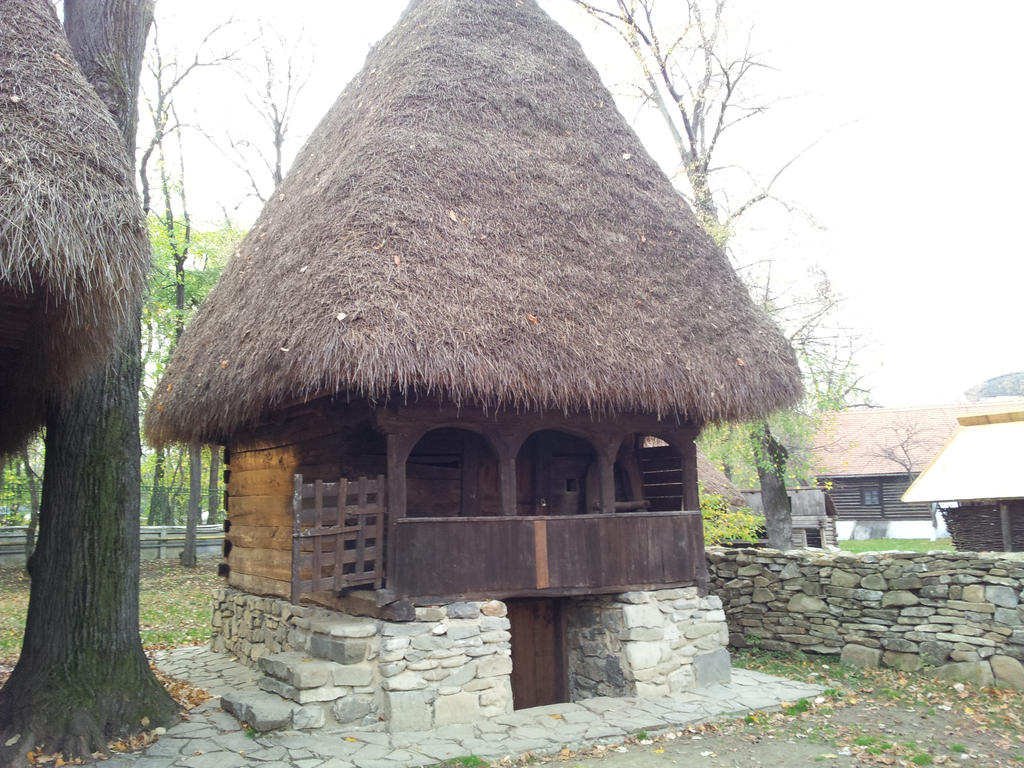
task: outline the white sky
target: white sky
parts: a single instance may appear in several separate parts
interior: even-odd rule
[[[733,0],[736,26],[753,26],[754,47],[775,69],[760,80],[766,93],[789,97],[733,135],[719,159],[746,167],[755,178],[765,179],[806,146],[822,140],[781,176],[777,194],[812,215],[815,227],[769,203],[748,220],[738,242],[746,260],[770,255],[788,276],[801,275],[810,264],[821,265],[846,299],[843,322],[860,330],[867,344],[859,359],[876,403],[893,406],[957,401],[964,390],[986,378],[1024,368],[1021,313],[1024,262],[1018,238],[1010,236],[1022,200],[1018,180],[1024,177],[1024,144],[1020,141],[1018,35],[1024,24],[1024,2],[982,0],[969,6],[944,0],[864,0],[855,4],[814,0]],[[232,15],[238,22],[213,45],[234,46],[257,18],[292,37],[301,29],[315,62],[293,126],[292,155],[358,68],[371,44],[395,24],[406,0],[291,0],[286,9],[276,0],[159,0],[157,11],[164,50],[177,44],[183,58],[207,30]],[[200,122],[211,135],[230,129],[237,137],[254,128],[236,78],[224,71],[202,70],[180,97],[183,120]],[[188,190],[199,218],[216,219],[222,206],[233,210],[245,192],[245,180],[194,133],[186,148]],[[571,0],[541,0],[541,4],[576,35],[610,87],[625,81],[627,61],[617,44],[575,9]],[[648,119],[635,126],[652,152],[672,174],[671,149],[657,120]],[[259,208],[251,202],[233,214],[246,226]]]

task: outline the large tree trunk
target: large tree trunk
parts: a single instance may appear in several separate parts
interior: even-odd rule
[[[199,503],[202,492],[202,460],[201,444],[194,442],[189,444],[189,466],[190,486],[184,546],[181,556],[181,564],[186,567],[194,568],[197,564],[196,549],[197,528],[200,514]]]
[[[791,504],[785,485],[785,473],[788,456],[787,450],[776,440],[767,423],[763,421],[754,428],[751,436],[755,446],[756,461],[761,490],[769,547],[785,551],[792,548],[792,519]]]
[[[211,444],[210,449],[211,458],[209,467],[208,510],[207,524],[212,524],[220,521],[221,494],[220,495],[219,484],[221,450],[219,446]]]
[[[18,765],[36,745],[78,756],[105,749],[109,739],[174,721],[177,706],[152,674],[139,639],[138,620],[140,448],[138,422],[138,394],[141,371],[138,311],[109,362],[70,394],[47,405],[46,455],[38,544],[29,565],[32,584],[21,657],[0,694],[0,765]],[[121,126],[129,152],[134,150],[136,98],[141,57],[153,7],[145,0],[64,0],[64,19],[78,62]]]

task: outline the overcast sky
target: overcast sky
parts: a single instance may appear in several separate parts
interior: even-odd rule
[[[812,0],[733,0],[732,24],[736,30],[753,29],[754,48],[774,69],[763,74],[758,86],[766,96],[781,98],[765,117],[751,120],[722,147],[722,160],[747,168],[755,179],[766,179],[808,145],[815,144],[780,177],[776,193],[811,218],[768,204],[749,219],[738,241],[746,256],[773,258],[790,280],[819,265],[847,298],[842,319],[864,336],[860,362],[878,405],[909,405],[958,401],[965,389],[991,376],[1024,369],[1024,344],[1020,339],[1024,269],[1019,238],[1011,234],[1021,201],[1019,180],[1024,176],[1024,149],[1020,140],[1017,38],[1024,25],[1024,3],[988,1],[967,5],[931,0],[864,0],[855,4]],[[364,60],[368,47],[395,24],[406,0],[294,0],[286,5],[274,0],[158,0],[161,44],[189,56],[200,36],[228,16],[237,21],[209,47],[233,48],[259,18],[292,38],[302,30],[314,64],[293,125],[292,155]],[[245,190],[245,179],[194,133],[187,148],[187,179],[193,206],[202,219],[215,220],[222,205],[247,226],[260,207],[253,201],[235,209]],[[201,123],[210,135],[230,130],[237,137],[254,128],[237,79],[228,73],[209,70],[196,74],[181,98],[184,119]],[[621,48],[567,0],[542,0],[541,4],[577,37],[611,88],[620,92],[629,74]],[[675,173],[671,148],[657,120],[644,118],[627,102],[621,106],[667,174]]]

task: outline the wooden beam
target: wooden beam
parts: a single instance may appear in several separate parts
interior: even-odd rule
[[[1000,501],[999,506],[1002,542],[1004,552],[1013,552],[1012,529],[1009,504],[1005,501]]]
[[[547,589],[550,585],[550,579],[548,557],[547,526],[547,520],[538,520],[533,522],[534,547],[535,553],[536,589]]]

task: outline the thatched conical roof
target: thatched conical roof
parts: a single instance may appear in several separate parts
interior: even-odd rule
[[[51,4],[45,0],[4,0],[0,14],[0,452],[12,449],[40,424],[43,394],[72,386],[93,361],[101,362],[109,352],[133,299],[141,295],[149,258],[145,230],[123,138],[97,94],[81,74]]]
[[[502,407],[661,413],[700,421],[751,416],[793,402],[802,390],[793,353],[773,324],[753,307],[741,282],[627,124],[576,41],[530,0],[414,0],[320,123],[184,336],[147,414],[148,434],[155,441],[221,438],[277,405],[327,391],[378,397],[432,393],[456,402]]]

